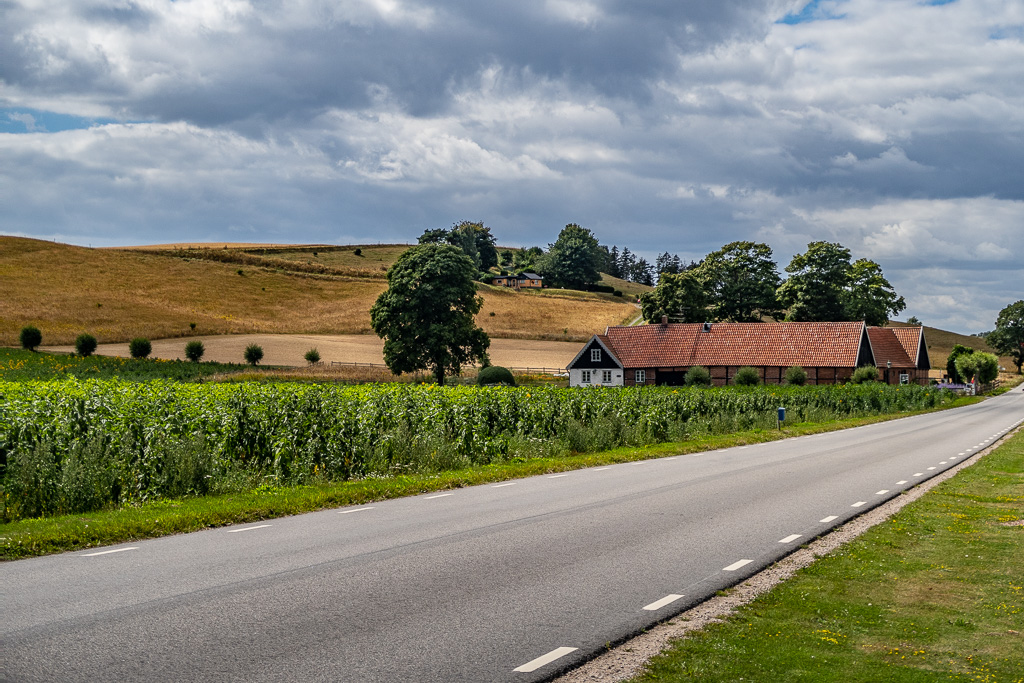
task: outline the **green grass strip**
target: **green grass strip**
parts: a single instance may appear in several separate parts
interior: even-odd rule
[[[805,681],[846,683],[864,681],[908,682],[957,681],[1024,682],[1024,525],[1024,432],[1019,432],[1006,443],[906,507],[889,520],[799,572],[794,577],[737,611],[728,619],[685,638],[649,663],[648,672],[633,680],[645,683],[672,681]]]
[[[245,523],[330,508],[364,504],[376,501],[590,467],[726,448],[854,427],[932,411],[857,418],[825,423],[807,423],[788,425],[782,430],[760,430],[643,447],[625,447],[598,453],[580,454],[558,458],[540,458],[423,475],[411,475],[328,483],[312,486],[265,488],[253,492],[159,501],[115,510],[24,520],[0,525],[0,559],[4,561],[176,534],[232,524]],[[962,398],[942,409],[975,403],[981,398]]]

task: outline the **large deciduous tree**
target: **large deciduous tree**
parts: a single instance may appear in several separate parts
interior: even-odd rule
[[[372,328],[384,341],[384,359],[389,368],[397,374],[429,368],[438,383],[443,385],[446,374],[459,374],[462,366],[482,357],[489,346],[489,337],[475,324],[474,316],[482,308],[482,299],[478,297],[473,279],[477,274],[476,264],[460,249],[451,245],[434,243],[412,247],[399,257],[387,272],[388,289],[380,295],[371,309]]]
[[[868,259],[860,259],[852,263],[850,250],[837,243],[818,241],[809,244],[806,252],[795,256],[785,271],[791,275],[778,289],[779,302],[788,310],[786,321],[845,321],[864,320],[868,325],[883,326],[894,315],[905,309],[905,299],[897,294],[884,276],[879,265]]]
[[[884,326],[890,318],[905,309],[906,305],[904,298],[896,293],[882,273],[881,267],[876,263],[867,259],[859,259],[851,265],[848,271],[849,278],[848,287],[843,298],[845,314],[848,320],[864,320],[869,326]]]
[[[841,321],[846,319],[844,296],[849,280],[851,251],[837,243],[817,241],[809,243],[807,252],[796,255],[785,269],[790,276],[778,289],[779,302],[788,310],[786,321]]]
[[[481,222],[462,221],[456,224],[450,229],[431,229],[425,230],[418,240],[420,244],[439,244],[446,243],[460,248],[465,254],[471,258],[478,271],[485,271],[498,264],[498,254],[496,248],[496,241],[489,228]]]
[[[660,322],[663,316],[667,316],[670,322],[694,323],[707,321],[707,304],[703,284],[693,272],[685,271],[680,273],[663,272],[655,289],[640,295],[640,303],[643,316],[646,321],[652,323]]]
[[[599,267],[602,261],[602,253],[597,239],[590,231],[576,224],[572,223],[566,225],[555,242],[549,245],[549,250],[537,266],[551,285],[580,289],[597,282],[600,278]]]
[[[776,292],[780,282],[777,265],[772,259],[772,250],[767,244],[745,241],[737,241],[726,245],[721,249],[707,255],[695,270],[698,278],[704,283],[707,294],[711,319],[718,321],[745,322],[760,322],[763,316],[778,317],[780,313]]]
[[[986,337],[987,342],[1001,354],[1010,356],[1017,368],[1018,375],[1024,364],[1024,300],[1018,300],[1001,310],[997,318],[995,330]]]

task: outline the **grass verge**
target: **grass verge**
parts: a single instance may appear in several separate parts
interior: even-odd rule
[[[608,451],[555,458],[539,458],[424,475],[397,476],[284,488],[265,487],[253,492],[160,501],[116,510],[24,520],[0,525],[0,560],[11,560],[186,532],[237,523],[244,523],[341,506],[356,505],[387,499],[550,473],[738,446],[842,429],[895,419],[917,413],[905,413],[820,423],[789,424],[782,430],[760,430],[643,447],[624,447]],[[967,405],[982,399],[964,397],[946,407]]]
[[[1024,584],[1020,551],[1024,527],[1024,432],[1019,432],[1005,444],[849,544],[800,571],[793,578],[740,609],[724,621],[681,640],[649,663],[646,671],[635,683],[661,681],[880,681],[911,682],[943,680],[1024,682]]]

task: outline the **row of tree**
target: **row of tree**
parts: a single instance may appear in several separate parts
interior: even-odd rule
[[[768,244],[737,240],[709,254],[700,262],[677,273],[663,273],[655,290],[639,297],[643,315],[648,322],[656,322],[666,315],[672,322],[703,322],[707,321],[756,322],[766,318],[791,321],[840,321],[865,320],[869,325],[884,326],[890,317],[905,309],[905,300],[894,291],[878,264],[868,259],[852,260],[851,251],[840,244],[821,241],[810,242],[806,252],[796,255],[785,269],[789,276],[783,282]]]

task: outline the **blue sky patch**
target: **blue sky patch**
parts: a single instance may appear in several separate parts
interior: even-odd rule
[[[846,14],[836,14],[828,7],[822,7],[823,0],[811,0],[799,13],[789,14],[775,23],[793,25],[822,20],[833,20],[845,18]],[[829,2],[830,5],[835,3]]]
[[[0,132],[17,134],[32,133],[51,133],[69,130],[87,129],[93,126],[114,123],[115,119],[99,118],[89,118],[31,109],[15,108],[0,109]]]

